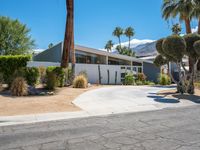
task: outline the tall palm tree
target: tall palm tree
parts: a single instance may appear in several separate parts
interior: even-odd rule
[[[183,20],[185,23],[186,28],[186,32],[187,34],[191,33],[191,25],[190,23],[193,10],[194,6],[194,4],[193,0],[163,0],[162,11],[163,12],[162,17],[166,20],[168,20],[170,18],[174,18],[178,16],[181,21]]]
[[[194,3],[194,9],[192,14],[193,18],[198,19],[198,34],[200,34],[200,0],[194,0],[195,5]]]
[[[182,29],[181,30],[181,25],[177,23],[178,24],[174,24],[172,28],[172,30],[173,34],[178,35],[179,35]]]
[[[65,33],[63,49],[62,59],[61,63],[61,67],[66,68],[68,67],[69,60],[70,54],[72,49],[74,49],[74,35],[73,37],[74,31],[73,32],[74,26],[74,0],[66,0],[67,14],[66,24]]]
[[[178,16],[181,21],[183,20],[185,22],[186,32],[188,34],[190,34],[192,32],[191,29],[191,25],[190,23],[192,16],[194,8],[194,0],[163,0],[162,10],[163,12],[162,17],[166,20],[168,20],[170,18],[174,18]],[[192,64],[192,58],[189,57],[189,69],[191,73],[192,71],[193,62]]]
[[[123,29],[120,27],[116,27],[114,31],[113,30],[113,35],[117,37],[119,41],[120,49],[121,47],[121,37],[123,34]]]
[[[112,50],[113,45],[114,45],[112,41],[113,40],[110,40],[106,43],[105,48],[107,51],[107,52],[111,52]]]
[[[130,46],[131,36],[132,38],[135,34],[134,29],[132,27],[128,27],[127,29],[126,27],[124,34],[127,35],[125,36],[129,38],[129,48],[130,50]]]

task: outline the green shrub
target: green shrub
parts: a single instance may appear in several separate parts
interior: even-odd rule
[[[171,84],[171,80],[169,76],[165,74],[160,74],[158,79],[158,83],[161,85],[170,85]]]
[[[41,66],[37,69],[39,69],[40,77],[40,83],[44,84],[45,82],[46,72],[46,68],[42,66]]]
[[[24,96],[28,95],[28,86],[24,78],[22,77],[17,77],[17,78],[13,80],[11,87],[11,94],[14,96]]]
[[[5,82],[6,83],[10,85],[13,79],[13,75],[15,71],[19,69],[27,66],[27,62],[31,60],[31,56],[29,55],[17,55],[15,56],[0,56],[0,72],[3,74],[3,78]]]
[[[3,74],[1,72],[0,75],[0,91],[4,90],[3,89],[3,82],[4,82],[3,78]]]
[[[144,82],[140,81],[141,80],[137,80],[136,83],[136,85],[140,86],[138,85],[144,85]]]
[[[83,75],[80,75],[76,76],[73,82],[73,87],[76,88],[86,88],[88,86],[88,82],[85,76]]]
[[[28,84],[28,85],[35,86],[38,82],[40,76],[39,69],[35,67],[28,67],[30,68],[25,68],[25,77]]]
[[[134,85],[135,83],[135,78],[133,74],[129,74],[125,75],[125,77],[124,84],[127,85]]]
[[[54,84],[55,84],[56,88],[57,86],[59,87],[63,87],[65,84],[66,74],[66,70],[60,67],[55,67],[51,66],[47,68],[46,71],[46,75],[47,79],[46,79],[47,81],[45,82],[50,82],[48,78],[51,77],[49,78],[54,78],[55,76],[55,80],[56,80]]]
[[[58,84],[57,77],[55,73],[56,72],[48,72],[46,75],[46,88],[49,90],[55,90],[55,88],[56,88]]]
[[[155,85],[155,83],[150,81],[145,81],[144,84],[147,85],[151,85],[151,86]]]

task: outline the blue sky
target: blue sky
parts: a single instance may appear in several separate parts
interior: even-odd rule
[[[170,29],[169,24],[161,18],[161,8],[162,0],[75,0],[75,43],[86,46],[96,48],[103,48],[107,40],[112,39],[116,44],[117,39],[111,35],[113,30],[116,26],[126,27],[131,26],[135,29],[136,34],[134,38],[139,39],[150,39],[155,40],[170,34]],[[65,27],[66,17],[65,4],[65,0],[1,0],[0,9],[0,15],[4,16],[8,16],[14,19],[18,19],[25,24],[31,29],[31,34],[32,38],[36,40],[36,48],[40,48],[44,49],[47,48],[49,43],[53,43],[55,44],[63,40]],[[196,22],[192,22],[192,27],[196,27]],[[126,38],[123,38],[123,42],[127,40]]]

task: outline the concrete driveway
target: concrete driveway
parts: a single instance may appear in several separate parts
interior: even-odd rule
[[[114,113],[135,112],[152,110],[156,110],[169,107],[177,107],[195,105],[193,102],[189,101],[181,101],[177,99],[170,99],[159,96],[156,93],[162,90],[165,90],[174,87],[163,87],[137,86],[115,86],[111,87],[106,87],[90,91],[87,92],[81,95],[72,102],[88,113],[92,115],[112,114]]]

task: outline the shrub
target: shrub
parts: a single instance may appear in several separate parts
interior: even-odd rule
[[[136,85],[144,85],[144,83],[142,81],[138,80],[136,81]]]
[[[82,71],[78,74],[81,75],[85,76],[85,77],[88,81],[88,76],[86,71]]]
[[[133,74],[127,74],[126,76],[125,74],[125,79],[124,84],[127,85],[134,85],[135,81],[135,78]]]
[[[138,73],[137,76],[137,80],[144,82],[146,79],[146,75],[143,73]]]
[[[13,73],[17,70],[21,68],[26,67],[27,63],[27,62],[31,60],[31,56],[27,55],[18,55],[14,56],[0,56],[0,71],[3,75],[3,76],[5,83],[10,84],[12,83],[13,75]]]
[[[4,74],[0,73],[0,91],[4,90],[3,89],[3,75]]]
[[[56,86],[63,87],[65,84],[66,74],[66,70],[60,67],[55,67],[51,66],[46,69],[46,74],[51,73],[49,72],[53,72],[55,74],[56,78]]]
[[[83,75],[80,75],[76,76],[73,82],[73,87],[76,88],[86,88],[88,86],[88,82],[85,76]]]
[[[155,85],[155,83],[150,81],[145,81],[144,84],[147,85],[151,85],[151,86]]]
[[[45,83],[46,69],[46,68],[41,66],[37,69],[39,69],[40,77],[40,83],[43,83],[41,84]]]
[[[49,90],[55,90],[55,88],[56,88],[58,83],[57,82],[57,77],[55,73],[56,72],[48,72],[46,75],[46,88]]]
[[[28,93],[28,87],[26,82],[24,78],[22,77],[18,77],[12,82],[11,89],[11,94],[14,96],[26,96]]]
[[[28,84],[28,85],[35,86],[38,82],[40,76],[39,69],[35,67],[30,67],[32,68],[25,68],[25,77]]]
[[[170,85],[171,84],[171,80],[169,76],[165,74],[160,74],[158,79],[158,83],[161,85]]]

